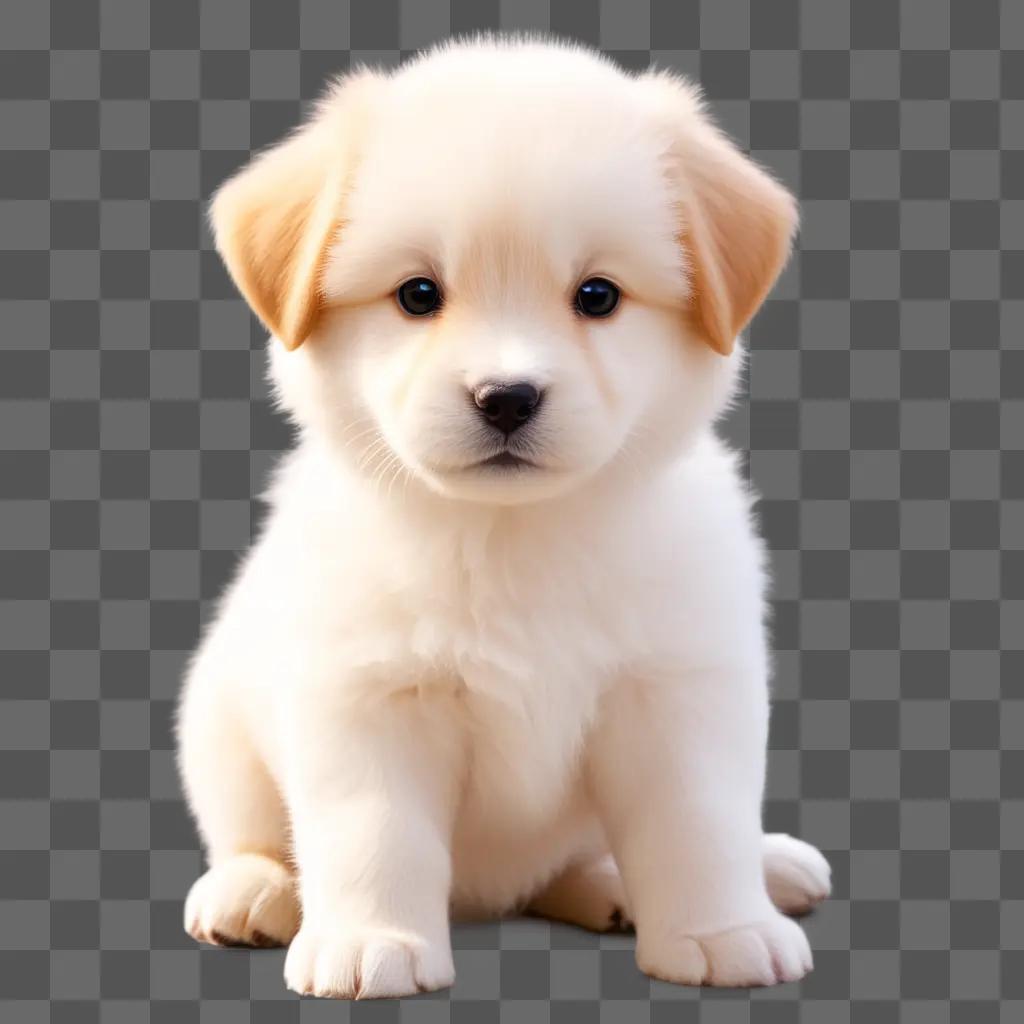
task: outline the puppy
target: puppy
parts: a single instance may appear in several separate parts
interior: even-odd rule
[[[443,45],[393,73],[360,70],[333,86],[302,130],[257,158],[219,190],[211,207],[216,244],[236,285],[271,332],[270,371],[281,403],[299,427],[299,442],[275,476],[268,524],[228,590],[189,670],[179,714],[180,770],[211,866],[189,893],[184,923],[196,939],[223,944],[289,944],[285,980],[295,992],[344,997],[401,996],[453,983],[448,918],[529,911],[599,930],[635,923],[638,966],[650,976],[686,984],[765,985],[801,978],[812,966],[803,930],[779,911],[803,912],[829,892],[829,869],[819,852],[793,838],[761,832],[768,711],[763,552],[750,523],[750,497],[711,425],[730,397],[740,361],[736,340],[784,266],[797,219],[792,197],[712,126],[694,89],[669,73],[628,74],[584,48],[529,39],[486,38]]]

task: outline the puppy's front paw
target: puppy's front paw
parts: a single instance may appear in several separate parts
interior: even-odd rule
[[[454,981],[454,966],[449,943],[432,943],[413,933],[377,928],[334,932],[330,930],[303,925],[290,946],[285,965],[285,980],[288,988],[301,994],[354,999],[402,997],[450,986]]]
[[[667,981],[690,985],[708,985],[726,987],[770,986],[782,982],[798,981],[812,969],[813,963],[810,948],[802,929],[793,921],[778,913],[765,920],[716,933],[693,936],[647,935],[641,930],[637,945],[637,963],[643,973]]]

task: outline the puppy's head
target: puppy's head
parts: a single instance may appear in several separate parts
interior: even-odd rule
[[[305,430],[327,440],[362,470],[383,479],[404,471],[441,494],[498,504],[533,501],[572,489],[597,474],[641,466],[678,450],[716,415],[728,397],[736,365],[735,341],[771,287],[785,261],[797,217],[790,194],[745,157],[710,123],[693,88],[665,72],[630,76],[590,51],[532,41],[486,40],[445,46],[388,75],[363,71],[334,86],[304,129],[255,161],[219,190],[211,210],[217,244],[235,282],[274,336],[272,367],[282,400]]]

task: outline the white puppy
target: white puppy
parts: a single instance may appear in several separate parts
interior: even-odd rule
[[[828,866],[816,850],[790,837],[761,834],[768,711],[763,552],[750,524],[750,496],[710,425],[728,400],[740,360],[735,342],[785,263],[796,221],[792,197],[712,127],[693,88],[668,73],[625,74],[594,52],[532,40],[483,40],[442,46],[392,74],[361,71],[336,84],[301,131],[259,157],[223,187],[211,207],[217,245],[238,287],[271,331],[270,368],[281,401],[302,432],[275,480],[270,521],[227,594],[190,670],[180,711],[180,764],[211,866],[187,899],[186,926],[196,938],[222,943],[289,944],[285,980],[295,991],[345,997],[398,996],[452,984],[449,915],[498,914],[523,908],[600,930],[635,922],[638,965],[651,976],[689,984],[758,985],[800,978],[812,965],[803,930],[778,910],[803,911],[828,893]]]

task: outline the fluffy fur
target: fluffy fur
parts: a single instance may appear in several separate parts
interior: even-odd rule
[[[629,77],[591,51],[534,40],[481,39],[437,48],[392,75],[362,70],[334,86],[305,127],[227,182],[211,207],[218,246],[238,286],[271,330],[270,369],[281,401],[300,428],[300,441],[276,475],[268,524],[227,593],[189,671],[180,711],[180,767],[211,865],[188,897],[185,924],[196,938],[223,943],[290,943],[285,975],[291,989],[331,996],[397,996],[452,983],[449,918],[531,910],[600,930],[635,922],[639,966],[653,976],[684,983],[748,985],[798,979],[812,964],[803,930],[778,911],[803,912],[828,892],[828,866],[816,850],[790,837],[761,834],[768,705],[763,553],[750,523],[750,498],[711,424],[728,400],[741,358],[734,341],[781,270],[796,222],[792,198],[712,127],[692,87],[663,72]],[[480,417],[469,394],[484,381],[525,379],[546,390],[539,415],[507,442],[534,467],[480,469],[505,443]],[[622,304],[607,320],[583,320],[571,305],[579,281],[598,273],[622,287]],[[440,281],[446,304],[437,315],[413,319],[395,304],[395,287],[416,274]]]

